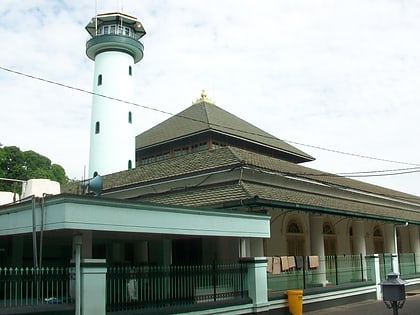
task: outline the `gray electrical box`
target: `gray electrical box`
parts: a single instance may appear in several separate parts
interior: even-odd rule
[[[392,273],[387,274],[387,279],[381,283],[383,296],[383,300],[386,301],[401,301],[406,299],[405,290],[405,285],[407,283],[403,280],[399,278],[399,274],[397,273],[392,272]]]

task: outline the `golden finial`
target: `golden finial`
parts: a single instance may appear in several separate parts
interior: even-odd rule
[[[200,98],[199,98],[194,102],[192,103],[195,104],[202,102],[206,102],[214,104],[214,102],[210,99],[208,98],[206,93],[204,89],[203,89],[201,93]]]

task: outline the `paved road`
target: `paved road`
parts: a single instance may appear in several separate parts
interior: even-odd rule
[[[393,310],[386,307],[383,301],[371,300],[361,302],[348,304],[310,312],[304,312],[304,315],[347,315],[362,315],[366,314],[371,315],[393,315]],[[398,310],[398,315],[413,315],[420,314],[420,291],[419,294],[408,296],[403,308]]]

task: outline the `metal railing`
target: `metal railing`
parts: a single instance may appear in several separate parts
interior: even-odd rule
[[[241,264],[234,264],[226,265],[215,264],[211,265],[187,266],[159,266],[109,267],[107,273],[107,311],[117,311],[181,306],[185,306],[208,302],[213,302],[248,298],[246,275],[247,271],[246,266]]]
[[[58,268],[0,268],[0,309],[4,308],[45,304],[58,304],[71,303],[70,292],[70,277],[69,268],[60,267]]]
[[[311,267],[308,256],[301,257],[300,260],[303,262],[297,267],[295,266],[286,271],[282,271],[274,273],[272,272],[267,273],[268,289],[270,293],[283,292],[288,289],[296,288],[297,289],[305,289],[313,287],[339,285],[348,283],[363,282],[369,280],[364,259],[361,255],[339,255],[333,256],[318,257],[319,264],[315,267]]]
[[[380,275],[381,279],[385,280],[387,274],[393,271],[393,260],[398,259],[398,264],[399,272],[402,277],[408,277],[413,276],[420,273],[420,257],[414,253],[399,253],[397,257],[395,254],[387,253],[379,254],[380,271]]]

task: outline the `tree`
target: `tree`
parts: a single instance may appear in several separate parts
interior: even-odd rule
[[[62,183],[66,183],[68,180],[63,167],[57,164],[52,164],[50,159],[33,151],[21,151],[17,146],[9,146],[1,147],[0,145],[0,178],[23,180],[27,180],[37,178],[43,178],[53,180]],[[20,190],[20,187],[16,185],[16,183],[10,181],[0,180],[0,191],[15,191]]]

